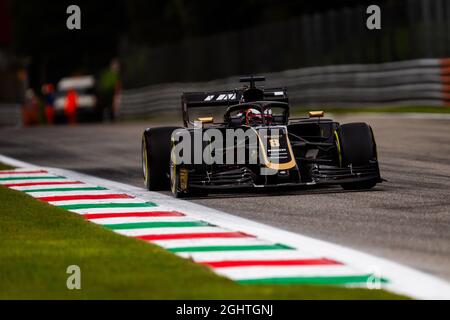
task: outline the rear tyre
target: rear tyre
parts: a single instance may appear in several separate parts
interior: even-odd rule
[[[337,141],[340,152],[340,158],[341,166],[346,167],[350,165],[357,166],[368,165],[372,161],[377,160],[377,154],[375,141],[371,127],[365,123],[351,123],[342,125],[338,128],[337,135],[338,141]],[[373,188],[377,183],[379,179],[374,179],[358,182],[347,183],[341,185],[344,190],[360,190]]]
[[[171,133],[179,127],[162,127],[160,128],[152,128],[145,131],[142,137],[142,143],[141,147],[142,157],[142,167],[145,184],[148,190],[156,191],[169,190],[170,185],[169,180],[169,167],[171,147]]]

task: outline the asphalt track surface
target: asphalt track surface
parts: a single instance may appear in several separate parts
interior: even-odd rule
[[[450,120],[440,119],[413,119],[400,116],[370,115],[338,116],[334,119],[343,122],[366,121],[373,127],[377,141],[382,177],[388,180],[369,191],[347,192],[338,187],[329,187],[310,189],[306,188],[270,191],[258,189],[252,192],[240,192],[210,195],[206,198],[188,200],[287,230],[357,249],[407,265],[450,281]],[[0,128],[0,154],[39,165],[56,167],[73,170],[141,187],[143,183],[140,165],[140,140],[143,129],[156,124],[148,122],[130,122],[126,123],[26,128]]]

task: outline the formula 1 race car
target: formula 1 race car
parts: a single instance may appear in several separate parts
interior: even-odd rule
[[[225,91],[183,93],[182,98],[182,112],[184,127],[162,127],[146,129],[142,137],[142,166],[146,187],[150,190],[171,190],[176,197],[205,195],[212,191],[231,188],[298,186],[338,184],[347,190],[369,189],[382,181],[379,170],[376,145],[372,129],[367,123],[340,124],[332,120],[323,118],[324,111],[309,111],[309,117],[301,118],[289,118],[289,106],[286,88],[259,88],[254,84],[266,78],[250,76],[240,80],[250,84],[241,89]],[[213,115],[218,112],[221,119],[217,121]],[[200,113],[193,118],[195,112]]]

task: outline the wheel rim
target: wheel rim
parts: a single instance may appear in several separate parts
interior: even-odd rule
[[[334,133],[336,141],[337,150],[338,150],[339,165],[342,167],[342,154],[341,147],[338,134],[337,135],[337,131],[334,131]]]
[[[174,194],[176,194],[176,178],[177,180],[176,173],[176,167],[175,165],[171,160],[170,165],[170,182],[171,192]]]

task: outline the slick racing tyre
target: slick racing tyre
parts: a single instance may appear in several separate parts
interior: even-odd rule
[[[348,123],[340,126],[337,132],[337,141],[340,154],[341,166],[346,167],[350,165],[357,166],[369,165],[371,161],[376,160],[377,156],[376,146],[371,127],[365,123]],[[375,186],[378,181],[376,179],[370,180],[348,183],[340,185],[346,190],[352,190],[369,189]]]
[[[171,133],[179,127],[161,127],[159,128],[152,128],[145,131],[142,137],[142,145],[141,149],[142,155],[142,167],[145,184],[148,190],[156,191],[169,190],[170,185],[169,182],[169,167],[171,147]]]

